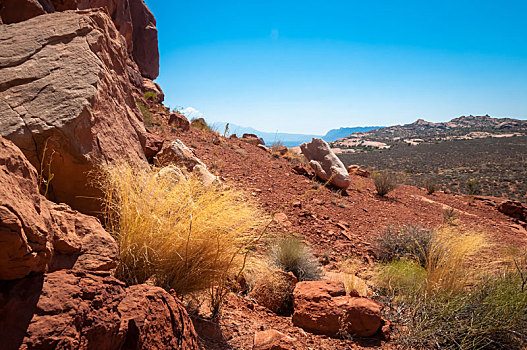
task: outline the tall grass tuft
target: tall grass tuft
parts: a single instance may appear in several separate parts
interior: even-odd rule
[[[397,187],[399,182],[398,176],[394,173],[390,172],[376,172],[371,175],[378,195],[382,197],[386,196],[386,195]]]
[[[292,236],[286,236],[278,239],[271,248],[270,256],[272,265],[287,272],[291,272],[297,277],[298,281],[317,280],[321,278],[321,271],[318,262],[308,246],[299,238]]]
[[[115,272],[116,276],[128,284],[144,283],[147,279],[166,289],[174,289],[179,296],[209,288],[212,297],[219,298],[218,288],[222,288],[228,279],[242,268],[245,260],[244,255],[257,238],[257,231],[261,224],[261,218],[256,207],[239,192],[225,188],[220,185],[203,186],[199,179],[178,180],[156,169],[134,169],[128,165],[123,164],[105,168],[99,182],[106,195],[106,228],[116,237],[120,250],[120,263]]]

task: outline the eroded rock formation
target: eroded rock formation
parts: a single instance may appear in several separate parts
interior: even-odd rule
[[[197,338],[190,320],[184,308],[171,295],[160,288],[146,285],[137,285],[126,288],[124,284],[113,277],[79,271],[62,270],[44,275],[38,275],[2,284],[0,288],[0,334],[3,349],[193,349],[197,349]]]
[[[24,277],[31,273],[38,273],[62,268],[95,271],[107,271],[117,266],[118,248],[113,238],[103,228],[97,219],[77,212],[64,205],[58,205],[47,200],[39,193],[37,172],[15,145],[0,136],[0,280],[10,280]]]
[[[0,23],[10,24],[21,22],[40,15],[57,11],[78,10],[97,8],[103,8],[111,18],[120,34],[124,37],[127,45],[127,50],[131,53],[143,76],[150,79],[156,79],[159,73],[159,58],[156,20],[146,5],[143,0],[1,0],[0,5]]]
[[[132,83],[135,64],[128,57],[124,40],[104,11],[100,10],[60,12],[41,16],[20,23],[0,27],[0,133],[15,143],[37,169],[44,168],[44,176],[52,178],[49,197],[58,202],[64,202],[86,213],[95,213],[99,208],[99,202],[93,199],[99,194],[88,182],[89,173],[101,164],[121,160],[139,167],[147,162],[144,154],[145,131],[141,115],[132,94]]]

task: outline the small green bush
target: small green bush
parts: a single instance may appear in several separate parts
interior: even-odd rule
[[[379,196],[383,197],[390,192],[395,189],[398,185],[398,179],[395,173],[389,172],[377,172],[373,174],[372,173],[371,178],[373,179],[376,190]]]
[[[291,272],[296,276],[299,281],[314,280],[320,279],[321,273],[318,262],[307,245],[303,241],[298,238],[293,236],[279,238],[271,248],[270,259],[271,257],[271,264],[287,272]]]
[[[416,260],[419,264],[424,265],[428,247],[432,239],[432,230],[413,224],[409,224],[401,226],[388,226],[378,237],[374,243],[374,249],[376,250],[378,258],[384,261],[390,261],[405,258],[411,258]]]
[[[153,120],[152,115],[150,111],[140,100],[136,100],[136,103],[140,110],[143,116],[143,121],[145,126],[149,127],[153,126]]]
[[[152,91],[148,91],[144,93],[144,98],[147,100],[157,100],[158,98],[158,94]]]
[[[475,195],[480,194],[480,182],[476,179],[471,179],[473,180],[469,180],[466,185],[467,193],[470,195]]]

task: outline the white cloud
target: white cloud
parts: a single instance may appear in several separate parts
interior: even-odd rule
[[[193,107],[187,107],[179,111],[188,118],[200,118],[204,116],[204,114],[195,108]]]

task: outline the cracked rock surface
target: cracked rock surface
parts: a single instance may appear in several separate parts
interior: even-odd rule
[[[54,201],[67,203],[75,209],[91,214],[97,212],[100,204],[94,199],[99,193],[88,184],[88,174],[102,163],[120,160],[139,166],[146,164],[144,152],[145,132],[142,117],[132,94],[133,84],[140,76],[136,64],[129,58],[125,41],[104,10],[86,10],[58,12],[39,16],[20,23],[0,26],[0,134],[15,143],[38,171],[43,164],[44,176],[53,176],[49,190],[49,197]]]

